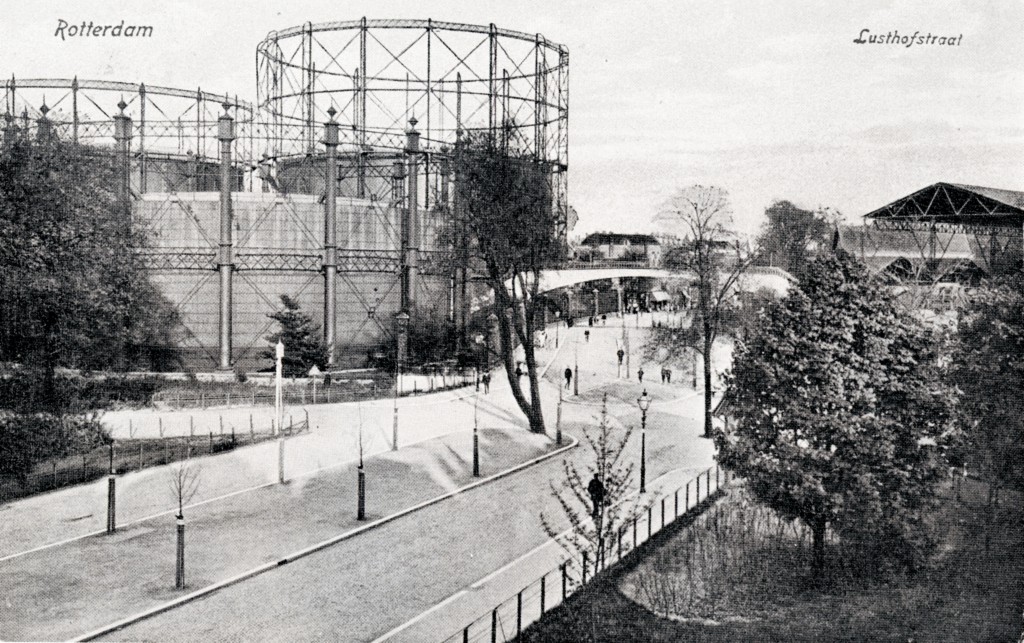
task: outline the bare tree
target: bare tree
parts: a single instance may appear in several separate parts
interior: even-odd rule
[[[637,501],[627,504],[634,466],[632,462],[625,462],[626,448],[632,434],[632,426],[617,430],[609,421],[607,409],[607,393],[603,398],[600,421],[597,427],[582,426],[583,442],[591,453],[592,459],[581,467],[567,460],[563,461],[564,481],[560,484],[551,483],[552,491],[570,525],[568,532],[558,532],[548,515],[541,514],[542,523],[549,536],[558,542],[573,557],[586,554],[593,564],[595,573],[603,566],[608,550],[617,540],[620,529],[638,515]],[[595,477],[603,488],[599,498],[595,498],[589,486]]]
[[[711,186],[695,185],[678,190],[669,200],[655,219],[672,227],[685,240],[667,253],[662,263],[671,270],[684,270],[694,272],[697,291],[697,317],[692,324],[700,336],[700,342],[694,342],[693,349],[703,356],[705,421],[704,437],[710,438],[712,433],[712,381],[713,365],[712,348],[721,328],[722,314],[739,277],[750,264],[751,258],[744,255],[734,237],[732,214],[728,194],[724,189]]]
[[[184,462],[170,468],[168,484],[178,508],[177,518],[183,519],[183,506],[188,504],[198,491],[200,482],[201,466],[192,463]]]
[[[177,539],[176,544],[176,589],[183,589],[185,585],[185,557],[184,553],[185,537],[185,524],[183,512],[184,505],[189,503],[198,491],[200,482],[201,466],[185,462],[169,468],[169,487],[178,507],[176,526]]]

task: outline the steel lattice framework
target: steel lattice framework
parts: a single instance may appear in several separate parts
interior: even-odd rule
[[[341,126],[340,155],[348,154],[353,163],[342,169],[355,180],[354,194],[365,197],[387,181],[373,181],[373,175],[389,169],[392,156],[405,150],[407,125],[414,117],[422,130],[421,143],[426,156],[423,206],[428,209],[445,200],[440,180],[448,154],[462,132],[509,127],[516,145],[554,167],[556,211],[566,217],[568,150],[568,50],[538,34],[528,34],[495,27],[426,20],[362,20],[313,24],[270,33],[257,48],[258,102],[265,128],[261,135],[266,154],[277,159],[304,158],[319,151],[319,123],[328,119],[327,109],[336,108]]]

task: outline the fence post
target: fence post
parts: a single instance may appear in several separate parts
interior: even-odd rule
[[[231,402],[230,397],[230,390],[226,391],[226,401],[225,406],[230,407]]]
[[[463,643],[469,643],[469,626],[466,626],[463,631]]]
[[[190,415],[190,434],[189,432],[190,437],[195,435],[194,434],[194,416]]]
[[[517,616],[516,633],[517,637],[521,635],[522,629],[522,590],[517,595]]]
[[[213,452],[213,434],[211,430],[209,433],[209,453],[212,454]]]
[[[621,560],[622,558],[622,529],[621,525],[618,529],[617,537],[618,543],[618,559]]]
[[[585,585],[587,583],[588,561],[588,552],[584,551],[582,554],[582,585]]]
[[[685,486],[685,506],[684,513],[688,512],[689,508],[689,492],[690,484],[688,481]]]
[[[648,540],[652,537],[653,523],[653,507],[649,506],[647,511],[648,515],[647,517],[648,527]]]
[[[497,631],[498,609],[494,608],[492,612],[491,633],[491,643],[497,643]]]
[[[253,388],[252,395],[252,406],[255,407],[256,405],[256,393],[255,388]]]
[[[223,417],[222,414],[219,414],[219,425],[220,435],[224,435]]]
[[[678,513],[678,493],[679,489],[676,489],[674,493],[674,519],[677,519],[679,514]]]
[[[205,396],[205,392],[201,392],[200,395],[200,407],[205,409],[206,407]]]
[[[567,597],[567,564],[563,563],[561,566],[562,588],[562,601],[564,602]]]
[[[169,444],[168,440],[164,438],[162,440],[164,444],[165,458],[164,462],[165,464],[170,462],[170,455]]]
[[[633,549],[635,550],[637,547],[637,520],[638,519],[634,518],[633,523],[633,527],[632,531],[633,535]]]
[[[700,475],[698,475],[696,479],[696,488],[695,501],[695,505],[699,505],[700,501],[699,492],[700,494]]]
[[[546,574],[541,577],[540,586],[540,613],[542,617],[545,612],[546,586]]]
[[[706,473],[706,500],[710,495],[710,478],[711,470],[710,466]]]
[[[163,433],[162,417],[158,417],[158,421],[159,437],[162,438],[164,437]]]
[[[719,466],[716,462],[715,468],[716,482],[716,490],[717,492],[720,488],[720,473]]]
[[[665,500],[664,496],[661,500],[661,529],[664,529],[665,525]]]
[[[308,414],[308,409],[304,409],[305,420],[306,430],[308,431],[310,430],[310,426]]]

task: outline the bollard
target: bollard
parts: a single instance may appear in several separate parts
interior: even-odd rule
[[[473,439],[473,477],[480,477],[479,441],[478,432],[477,428],[474,426]]]
[[[116,496],[115,487],[116,483],[114,473],[112,469],[108,479],[108,492],[107,515],[107,534],[113,534],[116,530],[116,520],[115,518],[116,512],[115,500]]]
[[[178,515],[176,522],[177,539],[176,554],[176,589],[183,589],[185,586],[185,562],[184,558],[185,548],[185,524],[183,516]]]
[[[516,634],[517,637],[521,636],[522,628],[522,590],[517,595],[517,611]]]
[[[392,451],[398,451],[398,412],[397,403],[396,403],[393,410],[393,418]]]
[[[278,440],[279,447],[278,452],[278,464],[279,484],[285,484],[284,459],[284,450],[285,452],[284,438],[280,437]]]
[[[491,643],[497,643],[497,634],[498,612],[497,608],[494,608],[492,612],[491,627]]]
[[[358,490],[357,513],[357,520],[361,521],[365,520],[365,472],[363,467],[361,464],[357,470]]]
[[[540,613],[542,617],[545,612],[546,586],[546,574],[541,577],[540,586]]]

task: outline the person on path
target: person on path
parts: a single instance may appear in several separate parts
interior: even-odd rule
[[[565,388],[569,390],[571,382],[573,373],[571,368],[567,367],[564,372],[564,376],[566,381]]]
[[[640,383],[642,383],[644,374],[644,371],[642,367],[638,369],[638,379]]]
[[[623,364],[624,355],[625,355],[624,351],[621,347],[617,352],[618,364],[621,365]]]
[[[661,383],[666,383],[666,370],[663,366],[660,373],[661,377]]]
[[[667,384],[671,384],[672,371],[671,368],[666,367],[665,370],[665,374],[666,382]]]
[[[593,504],[593,516],[596,521],[599,514],[600,510],[604,503],[605,493],[605,488],[596,471],[588,485],[587,490]]]
[[[485,373],[482,378],[482,382],[484,386],[485,394],[489,393],[489,386],[491,379],[490,373]]]
[[[584,334],[586,343],[589,343],[590,335],[590,331],[588,330],[586,330]]]
[[[607,320],[607,316],[606,314],[602,314],[601,317],[601,325],[604,326],[606,325]]]

